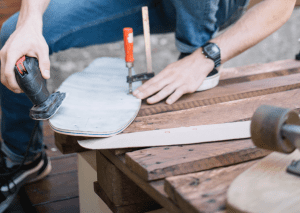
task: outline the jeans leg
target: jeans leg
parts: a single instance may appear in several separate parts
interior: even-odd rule
[[[106,43],[121,40],[123,39],[123,27],[133,27],[135,36],[143,33],[141,6],[149,6],[149,12],[151,33],[163,33],[170,32],[175,30],[175,21],[172,17],[175,13],[174,8],[168,5],[169,0],[134,0],[130,1],[106,0],[52,0],[44,14],[43,19],[43,34],[49,47],[49,54],[73,47],[84,47],[89,45]],[[2,146],[2,148],[9,158],[16,162],[21,162],[23,156],[27,147],[34,124],[34,121],[29,118],[29,111],[32,106],[32,104],[24,94],[16,94],[10,91],[5,86],[0,85],[1,104],[2,114],[1,130],[3,139],[5,142]],[[1,48],[15,29],[18,17],[18,12],[3,24],[0,35]],[[30,156],[34,157],[42,148],[42,130],[40,125],[37,138],[35,138],[35,146],[31,147]]]
[[[25,94],[18,94],[14,93],[7,89],[4,85],[0,84],[1,112],[2,110],[1,127],[1,131],[3,142],[1,148],[13,162],[18,163],[22,162],[25,153],[27,148],[27,145],[30,139],[35,122],[34,120],[30,119],[29,114],[30,109],[33,105],[30,101]],[[8,20],[3,24],[1,29],[0,40],[1,48],[5,43],[14,30],[17,22],[18,15],[16,13]],[[39,122],[38,130],[37,131],[33,146],[30,149],[29,155],[27,159],[29,161],[33,160],[38,153],[42,151],[43,145],[42,122]]]
[[[248,5],[249,0],[189,0],[185,1],[177,0],[171,0],[176,9],[176,43],[177,49],[181,52],[185,53],[189,53],[193,52],[197,49],[203,45],[214,36],[221,26],[226,27],[230,25],[240,17],[242,13],[237,12],[244,8]],[[226,22],[227,26],[224,26]]]

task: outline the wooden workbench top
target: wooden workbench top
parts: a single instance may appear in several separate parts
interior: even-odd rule
[[[145,202],[155,202],[160,205],[153,205],[157,208],[162,206],[165,212],[226,212],[226,192],[231,182],[241,173],[253,165],[261,158],[269,154],[269,151],[256,148],[250,139],[174,146],[155,147],[138,149],[101,150],[97,151],[97,165],[99,169],[98,182],[95,183],[95,191],[102,199],[107,201],[114,212],[131,212],[128,208],[143,209],[141,198],[132,196],[139,188],[149,196]],[[286,60],[265,64],[260,64],[222,70],[220,83],[216,88],[206,91],[186,95],[173,105],[167,105],[163,102],[153,105],[143,104],[137,117],[124,133],[170,128],[250,120],[257,107],[263,104],[275,105],[281,107],[299,109],[300,105],[299,99],[300,91],[300,62],[293,60]],[[63,153],[77,152],[82,150],[77,143],[77,140],[82,138],[56,134],[56,144]],[[133,199],[125,202],[120,198],[129,196]],[[118,193],[118,197],[110,192]],[[132,207],[138,202],[138,207]]]

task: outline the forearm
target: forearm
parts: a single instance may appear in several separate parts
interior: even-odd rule
[[[225,32],[219,36],[211,40],[211,42],[217,43],[221,50],[221,59],[223,63],[243,52],[258,43],[281,27],[289,18],[293,10],[295,4],[295,0],[266,0],[247,11],[245,14],[240,20],[229,29]]]
[[[21,5],[20,12],[18,20],[17,27],[21,25],[28,20],[33,21],[36,26],[40,28],[42,28],[42,18],[43,14],[48,6],[50,0],[23,0]]]

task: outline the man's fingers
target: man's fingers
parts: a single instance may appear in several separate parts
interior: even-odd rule
[[[160,101],[168,96],[172,93],[173,93],[176,88],[175,84],[171,84],[167,86],[160,91],[160,92],[148,99],[147,98],[147,103],[152,104],[156,103]]]
[[[175,90],[175,91],[166,101],[167,104],[172,104],[178,100],[182,95],[186,93],[184,87],[179,87],[179,88]]]
[[[2,69],[1,72],[1,77],[3,77],[3,84],[8,87],[7,88],[16,93],[21,93],[22,91],[19,86],[16,80],[15,74],[14,72],[14,68],[15,64],[18,59],[17,59],[14,57],[7,57],[6,63],[5,66],[3,76],[2,73]]]
[[[152,87],[157,83],[163,80],[165,80],[165,74],[162,72],[159,73],[159,74],[152,78],[146,81],[143,85],[136,89],[133,93],[133,95],[139,98],[142,97],[141,99],[148,97],[149,96],[143,96],[145,90],[146,90],[150,87]],[[139,96],[136,94],[140,93]]]
[[[43,50],[41,50],[38,54],[39,65],[41,72],[42,75],[44,79],[49,79],[50,77],[50,64],[48,45],[47,48],[43,48]]]

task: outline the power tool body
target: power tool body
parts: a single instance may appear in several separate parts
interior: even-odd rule
[[[50,95],[47,89],[46,84],[46,80],[42,76],[39,68],[39,64],[37,59],[32,57],[24,56],[17,61],[14,69],[17,82],[20,87],[28,97],[34,105],[31,109],[29,115],[32,119],[37,120],[47,120],[55,114],[59,108],[66,95],[65,93],[56,92]]]

